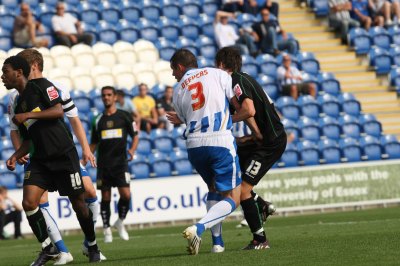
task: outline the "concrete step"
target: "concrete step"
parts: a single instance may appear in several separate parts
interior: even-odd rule
[[[301,44],[300,45],[300,46],[302,50],[315,53],[317,56],[317,58],[319,58],[319,54],[322,53],[343,53],[348,51],[348,47],[344,45],[331,46],[321,47],[316,46],[306,47],[303,48]]]
[[[324,53],[318,54],[318,60],[323,63],[327,62],[328,63],[332,62],[335,63],[345,61],[349,61],[362,62],[351,52],[346,52],[348,51],[341,53]]]
[[[318,41],[312,40],[307,40],[305,41],[299,40],[301,44],[301,49],[305,51],[307,51],[310,49],[316,49],[324,47],[336,47],[341,45],[341,44],[340,40],[334,39],[327,39]]]
[[[341,73],[335,74],[336,77],[340,82],[354,81],[354,82],[359,81],[376,81],[376,76],[374,72],[348,72],[346,73]]]
[[[287,32],[289,32],[295,35],[295,37],[298,33],[305,32],[318,32],[318,31],[322,32],[326,31],[326,27],[325,26],[309,25],[304,26],[303,24],[299,23],[295,24],[285,24],[287,25],[282,24],[282,28]]]
[[[393,101],[397,101],[397,97],[395,92],[372,92],[368,93],[362,92],[360,93],[354,93],[354,94],[356,97],[362,104],[367,103],[378,102]],[[400,118],[397,118],[399,125],[400,123]]]
[[[350,59],[347,59],[327,61],[323,59],[319,59],[320,65],[322,67],[330,67],[335,68],[335,67],[339,68],[343,66],[343,67],[350,66],[362,66],[359,61],[358,61],[353,58],[348,58]]]
[[[362,109],[364,112],[371,113],[383,113],[400,112],[400,104],[396,104],[388,102],[383,102],[385,103],[381,103],[373,105],[372,104],[370,105],[368,104],[362,105]]]
[[[387,114],[376,114],[376,116],[379,121],[388,123],[392,124],[396,124],[397,123],[400,127],[400,123],[399,119],[400,113],[391,113]]]
[[[351,71],[366,71],[368,68],[366,66],[358,65],[331,65],[329,66],[323,66],[323,71],[332,72],[336,74],[343,73]]]

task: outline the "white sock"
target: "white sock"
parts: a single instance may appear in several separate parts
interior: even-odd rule
[[[221,199],[221,195],[215,192],[209,192],[207,197],[206,206],[208,212],[215,204],[217,204]],[[222,232],[222,222],[219,223],[215,225],[210,228],[212,234],[213,240],[213,242],[215,242],[214,239],[215,239],[221,236]]]
[[[40,203],[40,208],[42,212],[46,222],[47,228],[48,233],[50,238],[53,243],[57,243],[58,241],[62,240],[62,237],[57,225],[49,210],[49,206],[48,201],[47,203],[41,204]]]
[[[90,199],[86,199],[85,201],[87,205],[87,207],[91,210],[92,214],[92,218],[95,225],[97,221],[97,220],[100,210],[100,206],[96,196],[96,198],[92,199],[94,200]]]

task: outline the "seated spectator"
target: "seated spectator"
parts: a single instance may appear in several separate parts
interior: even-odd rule
[[[153,129],[157,128],[159,125],[158,118],[158,114],[156,108],[156,103],[153,97],[148,94],[148,88],[146,84],[142,83],[139,86],[139,95],[134,97],[132,101],[136,108],[141,118],[140,129],[145,131],[149,133]]]
[[[384,25],[384,20],[383,16],[377,15],[373,17],[371,17],[368,5],[368,0],[351,0],[352,6],[352,10],[351,14],[354,19],[360,22],[360,23],[367,31],[372,25],[376,26],[380,26],[383,27]]]
[[[159,117],[160,128],[164,128],[170,131],[173,129],[174,125],[170,123],[168,119],[166,119],[166,112],[173,111],[174,111],[174,108],[172,100],[174,90],[172,86],[167,86],[165,89],[164,94],[161,98],[156,101],[158,115]],[[174,126],[178,127],[181,125],[176,125]]]
[[[58,44],[63,45],[70,47],[78,43],[82,42],[88,45],[90,45],[92,41],[92,35],[88,33],[84,33],[81,27],[80,21],[69,13],[65,13],[65,8],[64,3],[60,2],[56,6],[56,14],[52,18],[52,26],[55,33],[55,39]]]
[[[277,72],[277,77],[282,87],[282,94],[287,95],[291,95],[289,96],[293,97],[296,101],[300,94],[311,94],[315,99],[316,95],[316,86],[312,83],[306,83],[302,82],[302,77],[301,73],[295,66],[291,65],[291,57],[286,53],[283,57],[283,65],[278,67]]]
[[[123,110],[129,113],[132,117],[135,122],[139,127],[140,124],[140,116],[132,102],[132,101],[126,99],[125,94],[126,93],[122,90],[116,90],[117,100],[116,104],[116,108],[119,109]]]
[[[350,27],[359,27],[360,23],[356,20],[351,18],[350,13],[352,9],[351,2],[347,0],[329,0],[330,11],[329,14],[329,23],[334,29],[339,31],[342,43],[347,43],[347,34]]]
[[[20,6],[20,15],[16,16],[14,21],[13,30],[13,41],[15,46],[26,48],[35,47],[48,47],[49,41],[45,38],[40,38],[36,37],[36,29],[40,32],[44,31],[42,24],[40,22],[36,21],[32,13],[28,4],[22,3]]]
[[[379,16],[383,16],[386,25],[392,25],[393,23],[391,16],[392,18],[392,12],[397,18],[398,22],[400,22],[400,6],[398,2],[394,2],[392,3],[386,0],[369,0],[369,7],[372,13],[372,17]]]
[[[13,222],[14,224],[14,239],[22,238],[21,230],[22,212],[22,207],[9,197],[8,198],[7,188],[3,186],[0,186],[0,239],[7,239],[4,235],[3,229],[8,223]]]
[[[279,4],[275,2],[272,2],[272,0],[266,0],[265,2],[265,6],[270,12],[272,14],[277,18],[278,18],[279,12]]]
[[[260,9],[265,8],[267,8],[274,15],[278,18],[279,8],[279,7],[278,3],[274,2],[271,1],[273,0],[263,0],[259,1],[255,0],[224,0],[226,1],[222,1],[222,6],[221,10],[232,13],[237,12],[247,13],[251,14],[256,15],[260,12]]]
[[[242,54],[250,54],[254,56],[257,55],[257,48],[254,42],[253,38],[250,33],[243,29],[239,29],[239,36],[236,32],[233,26],[228,23],[229,18],[234,18],[234,14],[229,12],[221,11],[217,11],[215,18],[214,23],[215,38],[219,48],[230,46],[234,46],[240,49]]]
[[[261,11],[262,18],[260,22],[257,22],[252,25],[253,32],[252,33],[256,42],[259,44],[260,49],[262,53],[267,53],[275,55],[281,53],[279,52],[283,50],[287,50],[291,54],[296,54],[298,49],[296,40],[289,39],[287,34],[280,26],[279,21],[270,19],[270,13],[267,8],[263,8]]]

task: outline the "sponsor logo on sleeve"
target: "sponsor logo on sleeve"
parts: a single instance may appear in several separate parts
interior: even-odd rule
[[[50,86],[52,87],[49,87],[46,89],[48,97],[49,97],[50,101],[52,101],[58,98],[59,96],[59,94],[57,90],[54,86]]]
[[[237,84],[233,87],[235,88],[233,89],[235,94],[238,99],[239,99],[239,98],[242,94],[243,92],[239,84]]]

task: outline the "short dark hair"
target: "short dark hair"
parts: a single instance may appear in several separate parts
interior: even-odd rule
[[[35,63],[37,63],[38,67],[40,72],[43,72],[44,66],[44,60],[42,55],[38,50],[31,48],[27,48],[29,49],[25,49],[17,54],[17,56],[23,57],[29,64],[31,66]]]
[[[116,92],[117,95],[125,96],[125,94],[124,90],[120,89],[117,89]]]
[[[222,63],[227,70],[234,72],[238,72],[241,70],[242,64],[242,58],[239,49],[234,47],[224,47],[217,52],[215,59],[216,66],[218,66]]]
[[[15,70],[21,69],[25,78],[28,78],[30,73],[30,66],[28,62],[23,58],[19,56],[10,56],[12,57],[8,57],[4,62],[3,65],[8,64]]]
[[[112,90],[113,94],[115,95],[117,93],[115,88],[112,86],[105,86],[101,88],[101,90],[102,94],[104,90]]]
[[[195,56],[190,50],[186,49],[178,49],[173,55],[170,60],[171,67],[176,68],[177,68],[178,64],[180,64],[187,68],[196,68],[198,67],[197,60]]]

